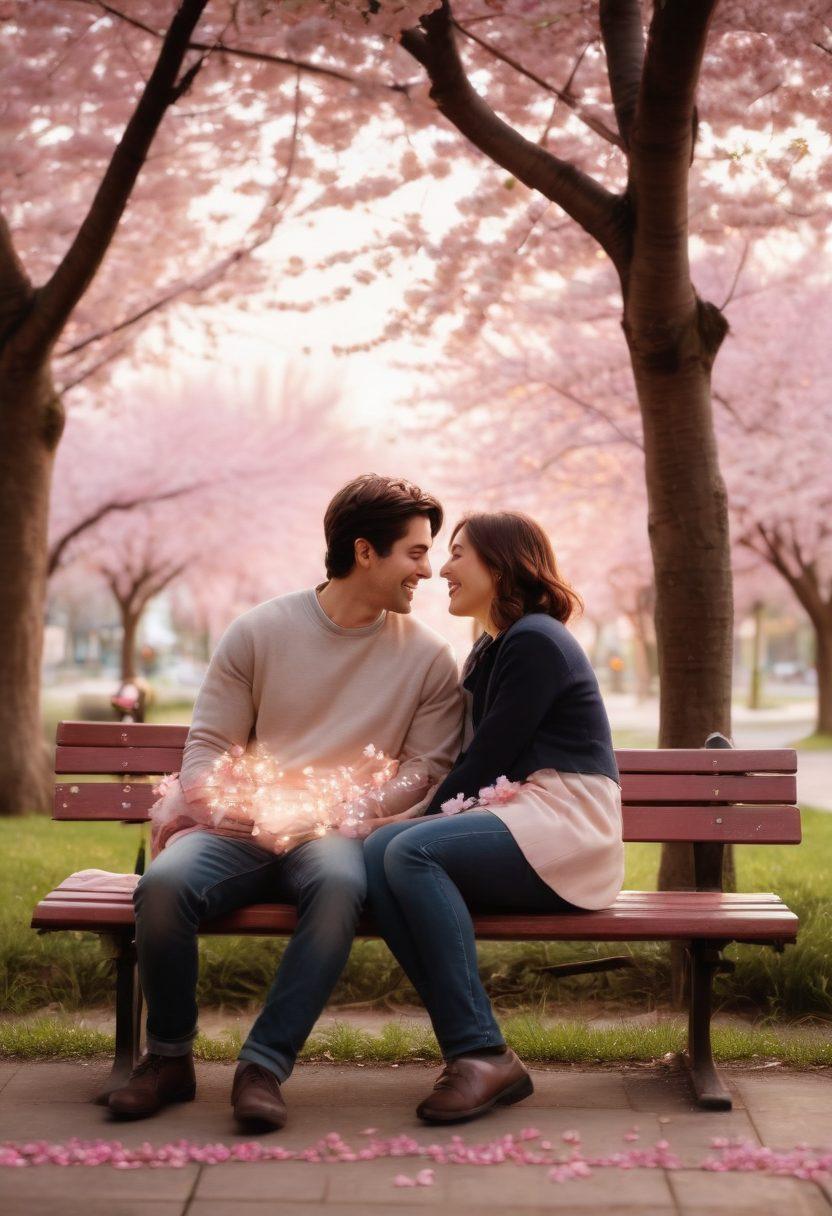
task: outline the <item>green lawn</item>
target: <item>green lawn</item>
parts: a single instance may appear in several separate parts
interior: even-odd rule
[[[0,1012],[23,1013],[49,1006],[71,1010],[112,1001],[111,967],[95,935],[63,932],[38,936],[28,925],[35,901],[71,872],[88,867],[131,872],[142,829],[134,825],[57,823],[35,816],[0,821]],[[832,815],[805,810],[803,846],[739,847],[737,853],[739,887],[746,890],[773,890],[783,897],[802,919],[798,944],[779,955],[768,948],[732,946],[728,953],[737,963],[735,974],[717,979],[720,1005],[773,1018],[832,1017],[832,902],[827,878],[832,851]],[[597,1001],[633,1012],[665,1005],[668,985],[667,949],[664,944],[484,943],[481,949],[482,973],[498,1008],[506,1015],[516,1010],[556,1012],[560,1002]],[[249,938],[202,939],[199,1001],[206,1005],[242,1006],[261,998],[271,980],[284,944],[280,940]],[[384,946],[376,941],[357,941],[333,997],[334,1004],[366,1003],[381,1007],[414,1002],[415,996]],[[629,948],[636,966],[622,971],[553,980],[536,969],[550,963],[623,952]],[[648,889],[655,886],[658,846],[629,845],[626,887]]]
[[[584,1063],[650,1061],[684,1048],[686,1035],[681,1017],[648,1027],[627,1025],[600,1028],[575,1019],[549,1024],[528,1016],[501,1019],[506,1040],[525,1061]],[[342,1023],[312,1035],[301,1052],[301,1059],[345,1063],[413,1062],[439,1059],[439,1047],[430,1028],[390,1021],[376,1035]],[[832,1066],[832,1040],[811,1030],[798,1033],[760,1026],[714,1027],[712,1036],[714,1055],[718,1061],[731,1062],[771,1059],[793,1067]],[[33,1059],[85,1059],[114,1053],[114,1035],[78,1027],[67,1017],[39,1017],[25,1024],[0,1024],[0,1058]],[[232,1062],[238,1057],[243,1041],[238,1031],[228,1031],[216,1040],[199,1035],[194,1046],[197,1059]]]

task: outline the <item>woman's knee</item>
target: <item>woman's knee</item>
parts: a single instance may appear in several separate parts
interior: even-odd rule
[[[412,873],[414,867],[430,860],[420,840],[418,831],[415,830],[409,833],[401,833],[390,840],[384,850],[381,862],[386,881],[394,887],[400,882],[407,881],[407,875]]]
[[[363,848],[365,864],[367,873],[370,878],[375,875],[383,872],[383,860],[385,851],[389,844],[391,838],[389,833],[385,833],[385,829],[378,829],[365,839]]]

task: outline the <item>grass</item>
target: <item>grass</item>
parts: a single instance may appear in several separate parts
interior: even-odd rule
[[[799,751],[832,751],[832,734],[826,733],[815,733],[806,737],[789,745]]]
[[[549,1025],[527,1016],[504,1020],[502,1028],[508,1043],[526,1062],[621,1063],[653,1060],[684,1047],[685,1033],[681,1019],[649,1027],[624,1026],[598,1029],[578,1020]],[[438,1046],[431,1031],[390,1022],[377,1035],[341,1024],[311,1037],[300,1055],[303,1060],[359,1064],[402,1063],[439,1060]],[[0,1057],[20,1059],[87,1059],[114,1053],[114,1037],[103,1032],[75,1027],[63,1019],[44,1017],[25,1025],[0,1025]],[[797,1068],[832,1065],[832,1041],[810,1034],[783,1034],[771,1028],[715,1027],[713,1033],[714,1054],[719,1061],[736,1063],[770,1058]],[[229,1032],[217,1040],[199,1036],[194,1046],[197,1059],[232,1063],[236,1059],[243,1041],[238,1032]]]
[[[0,876],[0,1012],[19,1014],[45,1009],[73,1010],[112,1003],[112,967],[96,935],[74,931],[37,935],[29,926],[32,909],[39,898],[74,870],[90,867],[131,872],[142,829],[135,825],[54,822],[42,816],[19,819],[0,819],[0,855],[5,859]],[[770,1020],[832,1016],[832,903],[828,883],[828,866],[832,851],[832,814],[804,811],[804,846],[741,846],[736,850],[740,890],[775,890],[802,919],[798,943],[779,955],[766,947],[730,946],[735,973],[717,977],[717,1005]],[[553,1010],[565,1004],[600,1004],[627,1012],[666,1006],[669,974],[666,945],[662,943],[482,943],[480,972],[502,1017],[524,1009]],[[241,1008],[264,997],[285,944],[282,939],[215,937],[200,940],[201,965],[198,997],[201,1005]],[[416,996],[382,942],[359,939],[333,995],[332,1005],[387,1008],[416,1003]],[[554,979],[539,970],[547,965],[630,950],[635,966],[615,972]],[[651,845],[628,845],[626,887],[640,889],[655,888],[659,847]]]
[[[79,711],[79,699],[76,691],[58,688],[43,690],[41,699],[42,723],[44,737],[50,745],[54,745],[57,725],[61,720],[75,720],[84,716]],[[190,725],[193,711],[193,700],[166,695],[164,691],[159,691],[153,704],[148,709],[145,720],[149,723],[176,724]],[[107,699],[102,693],[100,700],[102,711],[106,712]],[[106,720],[115,721],[110,713]],[[114,679],[113,686],[114,691],[118,682]]]

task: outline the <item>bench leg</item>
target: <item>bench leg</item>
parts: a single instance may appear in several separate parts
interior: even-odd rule
[[[116,973],[116,1011],[115,1056],[111,1072],[102,1090],[95,1098],[96,1103],[106,1105],[109,1094],[126,1082],[138,1059],[139,1053],[141,1027],[142,995],[139,982],[135,943],[132,929],[129,933],[115,936],[113,942]]]
[[[719,1075],[713,1059],[711,1043],[711,1025],[713,977],[721,964],[719,943],[694,941],[687,948],[689,983],[689,1012],[688,1047],[682,1058],[687,1069],[698,1105],[707,1110],[729,1110],[733,1107],[730,1095]]]

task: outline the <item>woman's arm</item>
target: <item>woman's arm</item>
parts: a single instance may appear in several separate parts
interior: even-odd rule
[[[509,635],[502,644],[494,672],[494,689],[490,705],[476,729],[469,747],[437,789],[426,812],[430,814],[440,811],[442,803],[462,793],[466,798],[476,796],[481,788],[493,784],[500,775],[508,775],[518,757],[532,740],[549,708],[569,684],[572,675],[568,660],[550,637],[527,629]]]

